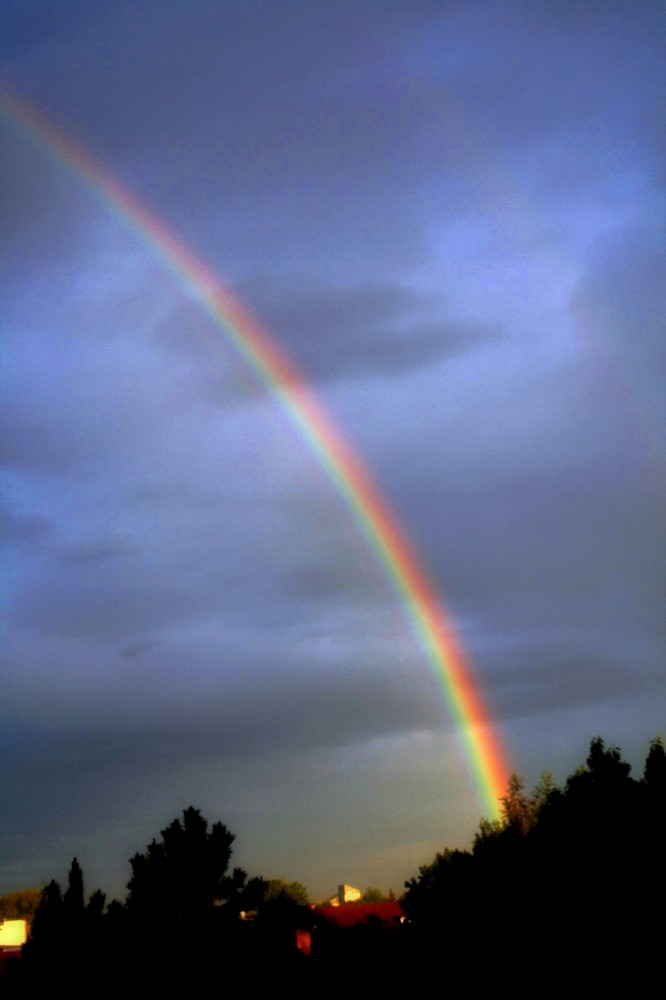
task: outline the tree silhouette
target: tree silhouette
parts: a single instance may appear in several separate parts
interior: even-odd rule
[[[509,780],[507,795],[501,799],[502,812],[505,826],[513,828],[522,835],[526,834],[533,824],[534,818],[532,801],[529,796],[525,793],[523,780],[514,773]]]
[[[648,893],[657,901],[666,893],[666,854],[663,847],[663,818],[666,813],[666,749],[658,737],[651,744],[642,781],[631,779],[630,764],[623,760],[619,749],[593,738],[585,765],[569,776],[563,789],[555,788],[551,776],[544,776],[530,797],[525,795],[521,781],[513,776],[503,801],[503,820],[482,823],[471,853],[446,851],[409,883],[403,905],[421,941],[426,939],[432,958],[445,941],[461,969],[481,952],[498,963],[519,947],[523,972],[528,979],[543,973],[544,944],[557,959],[548,972],[567,985],[577,976],[615,988],[619,977],[631,975],[632,984],[655,975],[662,951],[663,925],[646,902]],[[485,920],[497,911],[500,900],[501,920]]]
[[[129,892],[127,907],[130,912],[159,921],[188,921],[205,919],[221,901],[228,900],[244,888],[248,876],[240,869],[235,869],[231,876],[227,875],[234,835],[220,822],[215,823],[209,832],[207,821],[196,808],[190,807],[184,811],[182,820],[176,819],[162,831],[160,841],[153,840],[143,854],[136,854],[130,861],[133,873],[128,886]]]
[[[223,959],[227,964],[242,963],[250,943],[251,928],[239,920],[240,911],[254,908],[264,895],[267,883],[260,879],[249,880],[241,868],[228,872],[234,836],[220,821],[210,826],[198,809],[190,807],[161,831],[160,840],[153,840],[143,854],[136,854],[130,861],[132,873],[125,910],[127,939],[131,942],[134,963],[143,984],[153,990],[157,980],[166,988],[203,988]]]
[[[240,867],[228,873],[234,835],[221,823],[210,824],[192,806],[170,824],[145,849],[131,859],[132,875],[126,904],[113,901],[105,912],[105,895],[98,889],[85,906],[83,873],[76,858],[72,860],[65,894],[54,880],[43,889],[20,967],[15,977],[17,986],[26,986],[22,995],[37,995],[52,986],[66,987],[70,995],[87,996],[100,969],[105,969],[105,986],[124,989],[129,974],[139,990],[172,992],[176,990],[203,991],[223,967],[241,969],[256,960],[257,938],[252,925],[239,920],[240,911],[255,909],[266,893],[267,883],[262,879],[249,879]]]
[[[644,780],[650,789],[662,794],[666,793],[666,748],[663,740],[661,736],[657,736],[651,743],[644,769]]]
[[[65,912],[67,917],[70,921],[78,921],[83,913],[84,907],[84,884],[82,871],[76,857],[72,861],[68,876],[68,886],[63,899]]]

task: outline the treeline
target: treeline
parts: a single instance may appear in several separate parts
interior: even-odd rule
[[[546,773],[530,795],[514,774],[502,804],[502,820],[482,823],[470,851],[446,850],[420,869],[419,876],[407,883],[403,906],[427,951],[445,953],[459,969],[467,965],[478,976],[511,974],[521,991],[530,981],[560,980],[562,984],[618,985],[620,979],[649,981],[661,967],[665,933],[666,865],[666,751],[661,737],[652,741],[641,779],[632,779],[631,768],[616,747],[606,747],[602,738],[594,738],[585,765],[572,774],[560,789]]]
[[[401,902],[408,922],[388,927],[377,920],[344,931],[333,930],[324,917],[309,908],[306,891],[299,883],[266,882],[230,865],[234,837],[221,822],[211,827],[195,808],[189,808],[130,862],[132,871],[126,902],[107,902],[100,889],[86,899],[81,868],[74,858],[65,891],[54,880],[43,889],[21,962],[8,968],[2,985],[7,995],[32,995],[59,985],[72,996],[89,995],[91,982],[158,990],[230,988],[272,989],[278,980],[309,993],[333,976],[376,988],[492,988],[504,981],[513,996],[531,996],[576,984],[596,991],[631,983],[632,993],[661,973],[666,889],[666,751],[661,738],[651,744],[642,777],[634,779],[619,750],[594,738],[586,762],[559,788],[547,774],[530,794],[516,776],[511,777],[499,822],[483,821],[470,850],[445,850],[408,882]],[[297,933],[311,932],[311,955],[297,947]]]
[[[129,982],[147,989],[205,988],[232,968],[238,972],[260,957],[276,957],[288,964],[294,957],[295,929],[311,921],[306,892],[302,884],[251,878],[240,867],[229,870],[234,836],[221,822],[210,827],[198,809],[189,808],[142,851],[129,860],[132,870],[126,902],[106,902],[105,894],[98,889],[86,900],[82,869],[74,857],[64,892],[54,879],[43,890],[20,962],[8,968],[3,985],[9,990],[35,992],[60,984],[76,996],[87,994],[88,984],[103,975],[105,984],[119,986]]]

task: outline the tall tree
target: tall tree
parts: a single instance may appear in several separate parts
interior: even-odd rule
[[[64,904],[67,915],[70,919],[75,918],[82,914],[84,909],[84,883],[82,870],[78,862],[76,857],[74,857],[71,864],[68,876],[68,887],[64,895]]]
[[[128,910],[160,921],[200,919],[210,914],[214,906],[240,892],[246,884],[246,873],[239,869],[234,870],[231,876],[227,875],[234,835],[220,822],[214,824],[209,831],[207,822],[198,809],[191,807],[183,811],[182,820],[176,819],[162,831],[160,841],[153,840],[143,854],[137,854],[131,859],[132,875],[129,883]]]
[[[533,817],[532,803],[529,796],[525,793],[523,780],[515,773],[510,776],[507,794],[501,801],[503,815],[505,826],[509,827],[522,834],[526,834],[532,825]]]
[[[644,781],[650,789],[666,794],[666,749],[662,736],[658,736],[651,742],[644,769]]]

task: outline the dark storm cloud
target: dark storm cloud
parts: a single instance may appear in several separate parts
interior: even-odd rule
[[[615,663],[608,656],[601,660],[590,659],[578,652],[572,655],[566,648],[572,644],[563,641],[559,649],[545,640],[531,649],[521,650],[518,656],[520,665],[510,669],[504,668],[499,676],[489,676],[488,687],[499,715],[506,719],[529,715],[542,714],[609,704],[613,702],[620,704],[631,696],[651,694],[658,696],[660,684],[653,674],[647,672],[642,676],[636,672],[635,664],[627,665]]]
[[[128,714],[120,728],[115,720],[111,726],[82,711],[78,720],[62,727],[54,716],[38,725],[26,724],[21,735],[13,722],[5,732],[13,734],[5,794],[18,796],[15,818],[34,832],[27,837],[35,858],[40,856],[39,831],[58,819],[64,797],[77,790],[71,807],[92,838],[97,828],[85,803],[117,826],[118,818],[112,814],[121,800],[138,803],[145,783],[159,787],[179,782],[178,774],[211,761],[218,775],[231,774],[243,760],[259,759],[266,753],[273,759],[305,751],[310,759],[320,750],[354,746],[388,734],[405,734],[439,724],[435,703],[397,677],[370,676],[358,669],[348,676],[318,676],[309,672],[285,675],[256,687],[245,685],[235,692],[207,698],[207,704],[196,707],[187,705],[154,714],[151,722]]]
[[[317,380],[344,378],[359,379],[374,375],[399,375],[477,348],[498,339],[498,333],[481,326],[456,322],[447,316],[444,305],[433,296],[394,284],[372,284],[353,287],[328,284],[311,275],[302,276],[259,278],[244,282],[240,287],[241,296],[249,302],[265,320],[268,327],[288,349],[308,377]]]
[[[273,678],[264,676],[259,686],[246,679],[229,688],[223,688],[207,703],[185,702],[180,711],[175,704],[138,728],[132,715],[111,728],[95,717],[94,711],[80,711],[79,718],[66,728],[45,719],[24,744],[22,753],[51,754],[50,770],[60,771],[58,747],[66,751],[67,767],[84,768],[86,759],[94,759],[97,765],[112,769],[134,757],[138,769],[142,754],[159,757],[165,764],[186,760],[197,761],[211,752],[227,757],[329,746],[345,746],[382,736],[438,726],[441,714],[424,692],[405,683],[405,679],[380,668],[373,671],[357,667],[345,674],[321,674],[312,670],[280,672]]]

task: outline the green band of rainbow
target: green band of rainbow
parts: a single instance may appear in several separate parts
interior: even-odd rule
[[[95,194],[136,231],[140,239],[184,284],[287,411],[298,431],[310,446],[349,509],[395,589],[429,661],[452,714],[469,761],[484,808],[491,818],[498,817],[500,797],[504,794],[509,770],[504,750],[451,625],[400,524],[365,467],[292,363],[242,303],[223,285],[217,275],[101,165],[30,104],[15,95],[3,93],[0,105],[12,120],[89,184]]]

